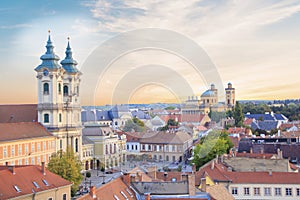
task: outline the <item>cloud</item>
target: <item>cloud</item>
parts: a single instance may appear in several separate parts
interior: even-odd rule
[[[15,24],[13,25],[4,25],[0,26],[0,29],[11,29],[26,28],[30,28],[33,26],[30,24]]]
[[[98,20],[99,25],[98,28],[102,31],[121,32],[138,28],[152,27],[159,28],[164,28],[185,33],[192,36],[203,35],[209,36],[214,35],[230,34],[237,31],[242,30],[249,31],[256,27],[274,23],[291,16],[300,10],[300,2],[295,0],[281,1],[267,0],[262,2],[261,0],[239,0],[217,1],[204,0],[174,1],[156,0],[152,1],[134,0],[127,0],[123,1],[119,0],[100,0],[92,4],[85,5],[90,8],[94,18]]]

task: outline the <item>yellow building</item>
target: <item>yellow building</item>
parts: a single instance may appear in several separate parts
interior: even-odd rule
[[[39,123],[35,122],[20,122],[18,123],[0,123],[0,165],[8,164],[11,165],[39,165],[43,162],[48,163],[51,155],[56,151],[55,142],[55,138],[52,134],[48,132],[44,126]]]
[[[85,128],[83,130],[83,137],[87,137],[91,141],[94,143],[94,157],[92,162],[92,166],[94,165],[94,169],[99,169],[102,167],[106,168],[117,167],[121,166],[126,160],[126,136],[122,135],[120,136],[113,131],[109,126],[105,126],[97,124],[85,124]],[[89,169],[93,168],[91,166],[90,165]]]

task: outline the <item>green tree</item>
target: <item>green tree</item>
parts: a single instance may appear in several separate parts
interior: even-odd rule
[[[233,117],[235,120],[235,125],[237,126],[241,126],[239,127],[243,126],[244,116],[242,108],[239,102],[237,101],[235,106],[234,109],[233,113]]]
[[[71,188],[71,193],[73,197],[78,189],[78,187],[81,182],[83,178],[82,174],[80,173],[81,169],[81,163],[77,156],[75,154],[72,148],[67,148],[67,152],[59,151],[57,152],[52,155],[48,164],[48,170],[73,183],[72,187]]]
[[[221,155],[225,153],[228,153],[229,151],[233,146],[233,144],[228,136],[228,133],[224,131],[212,131],[205,137],[201,138],[200,143],[201,144],[196,145],[195,149],[194,150],[194,157],[193,162],[196,166],[197,171],[201,166],[215,158],[217,155]]]
[[[161,131],[165,131],[169,129],[169,126],[178,126],[179,123],[173,119],[169,119],[166,125],[165,126],[160,128],[159,130]]]
[[[137,132],[141,132],[145,131],[145,126],[143,122],[137,118],[133,118],[131,121],[131,119],[126,121],[126,122],[123,128],[123,131],[128,132],[134,131]]]

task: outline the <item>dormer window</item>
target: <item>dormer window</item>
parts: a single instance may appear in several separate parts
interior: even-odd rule
[[[14,187],[17,192],[21,192],[21,189],[16,185],[14,185]]]
[[[48,83],[44,83],[43,86],[43,91],[44,95],[49,95],[49,84]]]

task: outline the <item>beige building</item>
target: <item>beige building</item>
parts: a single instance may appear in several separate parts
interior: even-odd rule
[[[186,159],[190,156],[190,150],[192,146],[193,142],[192,138],[188,133],[184,132],[159,132],[152,137],[142,138],[139,140],[140,144],[140,153],[142,154],[146,154],[153,159],[159,161],[175,162],[176,161],[180,162],[185,160]]]
[[[71,199],[71,187],[72,183],[51,172],[46,169],[43,163],[42,166],[33,165],[27,166],[0,166],[0,199],[28,200],[38,199],[45,200],[67,200]]]
[[[18,123],[0,123],[0,165],[5,165],[6,163],[10,165],[39,165],[43,162],[48,163],[50,157],[56,150],[55,137],[46,130],[44,126],[37,122],[20,122]]]
[[[113,131],[109,126],[102,126],[98,124],[86,124],[83,130],[83,136],[87,138],[94,143],[94,154],[93,163],[94,169],[99,169],[102,167],[106,168],[117,167],[121,166],[126,160],[126,136],[122,135],[120,136]],[[87,169],[91,169],[91,166]]]
[[[234,197],[235,199],[240,200],[252,199],[269,200],[296,199],[300,199],[300,174],[293,172],[281,172],[269,170],[270,171],[233,171],[231,167],[227,167],[218,161],[214,160],[200,168],[196,173],[196,177],[199,179],[204,178],[206,179],[206,185],[212,186],[210,185],[220,184],[224,185],[228,190]]]
[[[196,115],[200,113],[203,114],[208,114],[211,110],[217,112],[223,112],[233,108],[235,104],[236,100],[235,99],[235,88],[233,88],[231,83],[228,83],[227,88],[225,88],[225,102],[219,102],[219,99],[218,90],[213,83],[209,89],[202,93],[200,97],[196,96],[194,96],[188,97],[188,99],[185,103],[185,104],[182,108],[182,114],[196,114]]]

